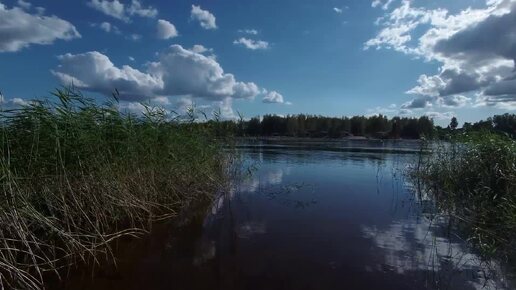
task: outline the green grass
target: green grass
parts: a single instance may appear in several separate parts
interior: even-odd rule
[[[163,109],[148,107],[143,117],[119,113],[116,100],[100,105],[70,88],[54,92],[55,104],[49,100],[34,102],[22,109],[1,111],[0,163],[2,194],[0,198],[0,288],[44,289],[44,277],[50,272],[59,275],[62,268],[111,256],[110,242],[122,236],[137,236],[147,232],[154,221],[175,216],[182,207],[196,200],[208,198],[224,183],[228,159],[221,150],[221,144],[214,139],[217,121],[201,125],[190,122],[171,120]]]
[[[460,225],[471,242],[487,258],[497,257],[508,260],[510,264],[514,265],[516,261],[516,141],[500,134],[492,133],[486,131],[455,136],[451,142],[443,143],[433,148],[433,154],[421,157],[421,163],[414,168],[413,174],[422,185],[434,196],[440,209],[448,213],[460,221]]]

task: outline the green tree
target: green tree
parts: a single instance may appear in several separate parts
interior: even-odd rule
[[[455,130],[458,126],[458,122],[456,117],[452,117],[449,127],[451,128],[449,129]]]

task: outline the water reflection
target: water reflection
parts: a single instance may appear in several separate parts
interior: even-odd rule
[[[448,289],[467,289],[468,284],[475,289],[503,289],[502,281],[494,280],[492,269],[484,267],[481,259],[464,248],[464,241],[454,242],[447,238],[440,237],[435,233],[441,230],[443,220],[433,221],[422,219],[417,221],[400,221],[392,223],[386,230],[381,230],[373,226],[364,226],[362,229],[365,237],[373,240],[376,247],[382,250],[383,263],[370,266],[369,270],[375,268],[376,270],[387,269],[401,275],[416,272],[424,272],[426,281],[433,286]]]
[[[402,173],[413,156],[406,154],[265,149],[244,149],[245,165],[256,169],[249,175],[235,181],[232,187],[212,202],[210,208],[192,223],[169,228],[163,247],[147,252],[121,269],[115,280],[97,277],[92,281],[70,289],[314,289],[511,289],[505,284],[501,269],[493,263],[487,268],[458,236],[445,218],[436,215],[431,199],[414,195]]]

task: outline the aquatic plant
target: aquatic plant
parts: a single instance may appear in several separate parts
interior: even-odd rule
[[[412,168],[412,175],[420,186],[432,194],[441,210],[449,214],[458,221],[460,226],[471,243],[480,250],[485,257],[493,257],[504,258],[514,265],[516,254],[516,141],[502,134],[484,131],[454,135],[451,142],[439,143],[432,143],[432,155],[420,155],[420,162]]]
[[[216,122],[198,126],[193,112],[183,121],[170,117],[164,109],[145,105],[145,111],[142,117],[120,112],[115,94],[113,99],[101,104],[84,96],[72,88],[63,88],[53,92],[54,102],[50,99],[35,101],[21,108],[1,111],[0,164],[2,194],[0,198],[0,288],[42,289],[47,275],[60,275],[63,268],[83,263],[95,263],[112,256],[111,243],[122,236],[138,236],[148,231],[154,221],[175,216],[180,208],[195,200],[207,198],[223,183],[226,158],[212,132],[216,129]]]

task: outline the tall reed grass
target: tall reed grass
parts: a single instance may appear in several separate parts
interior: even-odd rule
[[[413,174],[417,182],[432,194],[441,210],[455,218],[470,242],[487,258],[497,257],[507,259],[511,265],[516,265],[516,141],[505,136],[485,131],[487,132],[476,132],[454,136],[451,142],[442,143],[432,146],[433,154],[420,156],[421,162],[413,168]]]
[[[219,143],[215,141],[213,133],[216,122],[203,126],[189,122],[171,120],[163,109],[147,106],[143,118],[120,113],[115,99],[100,105],[93,100],[85,97],[73,89],[56,89],[53,100],[34,101],[24,108],[1,111],[0,164],[2,194],[0,198],[0,288],[42,289],[49,271],[58,276],[67,266],[94,261],[111,255],[110,243],[121,236],[138,236],[148,231],[153,221],[174,216],[181,207],[195,200],[209,197],[224,181],[226,159]]]

